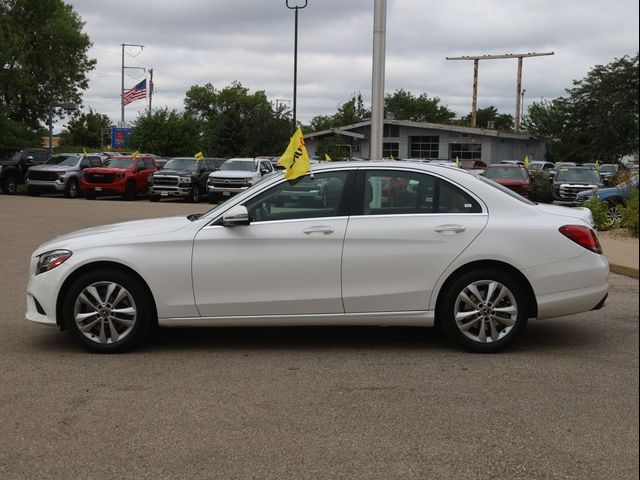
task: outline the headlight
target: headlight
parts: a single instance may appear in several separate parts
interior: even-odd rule
[[[191,177],[179,177],[179,181],[182,183],[191,183],[192,181]]]
[[[148,177],[147,176],[147,181],[149,185],[153,185],[153,177],[152,175]]]
[[[49,271],[55,268],[63,263],[72,255],[71,251],[61,249],[45,253],[39,256],[36,272],[36,275],[42,273]]]
[[[124,175],[120,173],[121,174],[115,174],[114,178],[115,178],[116,181],[121,181],[124,177]]]

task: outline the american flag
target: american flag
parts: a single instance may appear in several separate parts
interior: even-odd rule
[[[147,93],[146,86],[146,79],[136,85],[131,89],[124,91],[123,98],[123,104],[126,105],[136,100],[146,98]]]

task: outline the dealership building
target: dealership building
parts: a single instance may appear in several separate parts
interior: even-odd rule
[[[394,120],[385,120],[383,135],[383,156],[387,158],[410,159],[454,160],[479,159],[486,163],[498,163],[503,160],[522,160],[527,156],[530,161],[545,159],[546,144],[549,139],[520,134],[505,133],[497,130],[455,126],[431,123]],[[332,138],[339,150],[345,152],[344,156],[366,159],[370,159],[370,138],[371,120],[354,124],[305,134],[304,139],[309,155],[315,156],[319,143],[325,139]]]

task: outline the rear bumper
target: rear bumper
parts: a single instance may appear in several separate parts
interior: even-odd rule
[[[538,306],[538,318],[547,318],[580,313],[603,307],[608,292],[609,286],[608,282],[609,266],[604,256],[586,251],[582,255],[564,261],[523,270],[523,272],[530,282],[535,294]]]

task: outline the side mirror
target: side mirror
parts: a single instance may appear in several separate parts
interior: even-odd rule
[[[26,159],[23,160],[31,162],[34,161],[34,157],[30,155],[24,158]]]
[[[250,224],[249,214],[247,208],[242,205],[236,205],[228,210],[223,216],[222,220],[222,224],[229,227],[240,226],[245,226]]]

